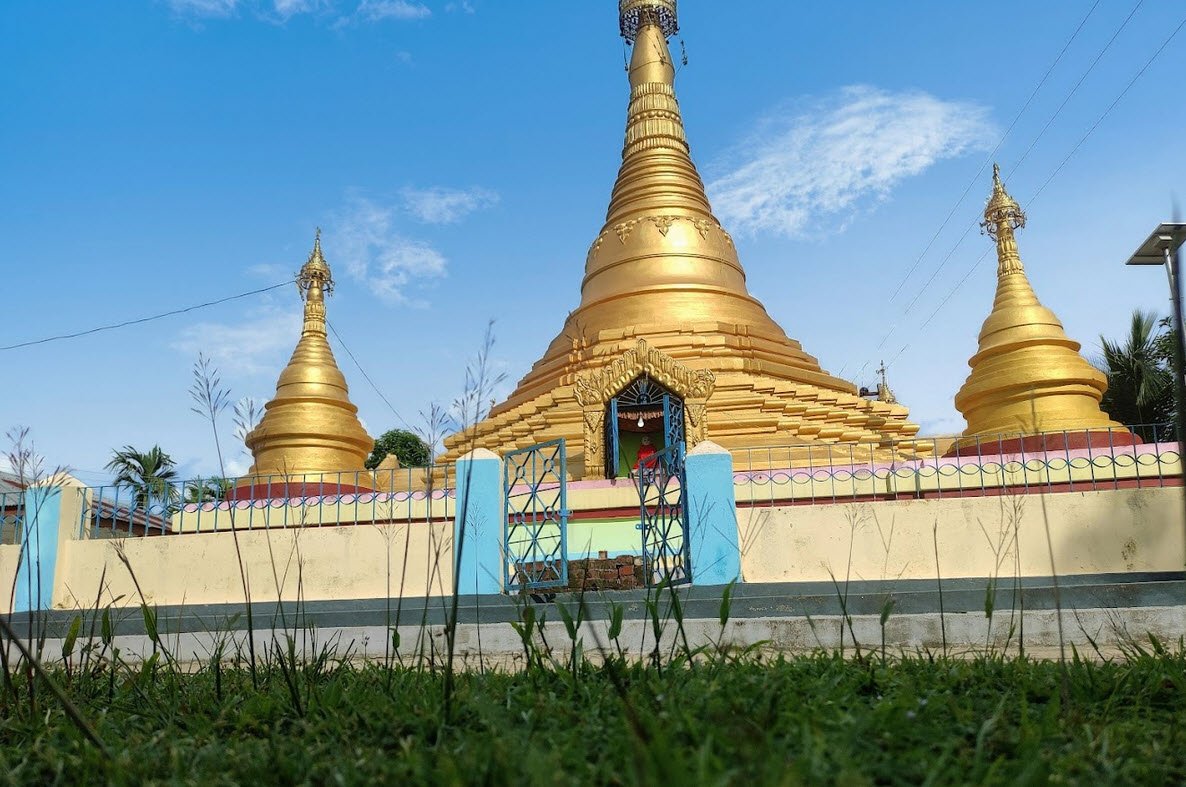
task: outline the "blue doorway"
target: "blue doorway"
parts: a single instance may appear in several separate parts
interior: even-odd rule
[[[677,445],[682,453],[685,444],[684,405],[680,397],[644,373],[635,379],[608,402],[606,418],[606,478],[630,477],[660,452]]]

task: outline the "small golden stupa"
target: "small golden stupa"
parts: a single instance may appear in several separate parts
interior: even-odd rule
[[[687,448],[707,438],[725,447],[798,446],[827,461],[827,446],[861,444],[858,456],[889,456],[910,447],[918,426],[909,422],[905,406],[862,398],[852,383],[831,375],[769,316],[760,302],[751,295],[732,238],[715,217],[692,159],[674,89],[675,66],[666,40],[678,31],[675,0],[620,0],[619,31],[634,51],[628,68],[630,91],[622,161],[604,225],[587,254],[580,302],[558,334],[507,400],[494,407],[485,420],[446,440],[445,462],[477,446],[503,452],[562,437],[567,439],[570,476],[593,479],[613,474],[617,458],[605,454],[617,433],[607,419],[619,416],[624,428],[649,430],[658,410],[621,413],[610,403],[641,378],[680,400]]]
[[[334,284],[329,266],[322,254],[319,229],[312,252],[300,271],[296,282],[304,301],[304,319],[302,333],[288,364],[279,377],[275,397],[265,405],[265,413],[258,425],[247,434],[245,441],[255,460],[247,475],[237,485],[261,487],[295,483],[341,491],[353,488],[373,488],[373,479],[363,464],[374,444],[357,418],[357,407],[350,401],[345,377],[338,367],[327,339],[325,296],[332,292]]]
[[[980,441],[982,452],[1029,450],[1052,450],[1100,445],[1131,444],[1135,438],[1100,409],[1101,398],[1107,387],[1106,376],[1079,355],[1080,344],[1068,337],[1055,314],[1039,302],[1027,277],[1016,245],[1015,231],[1026,225],[1026,215],[1001,182],[999,167],[994,164],[993,191],[985,209],[982,228],[996,242],[998,259],[997,286],[993,307],[980,332],[978,351],[969,361],[971,372],[954,399],[968,426],[952,452],[974,454]]]

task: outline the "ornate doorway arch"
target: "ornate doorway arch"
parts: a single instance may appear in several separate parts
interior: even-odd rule
[[[710,370],[692,370],[649,344],[641,338],[637,343],[607,366],[578,377],[574,386],[574,394],[583,411],[584,459],[584,474],[586,478],[606,478],[607,452],[613,448],[606,445],[606,423],[607,411],[612,400],[642,376],[652,380],[682,401],[683,435],[689,449],[706,438],[706,405],[715,388],[716,377]]]

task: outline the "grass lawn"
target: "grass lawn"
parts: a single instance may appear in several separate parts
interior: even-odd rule
[[[719,657],[695,664],[581,666],[574,671],[541,658],[529,669],[512,673],[457,673],[449,717],[444,713],[444,674],[439,670],[353,666],[324,661],[294,667],[277,652],[267,654],[257,672],[257,689],[246,666],[181,673],[162,661],[138,667],[99,661],[85,670],[56,668],[53,675],[111,751],[110,759],[80,733],[42,682],[31,700],[22,670],[0,697],[0,778],[14,783],[160,782],[365,784],[379,780],[389,783],[861,784],[1064,783],[1186,783],[1186,656],[1158,649],[1113,662],[1056,662],[986,657],[977,659],[848,657],[824,654],[791,658]]]

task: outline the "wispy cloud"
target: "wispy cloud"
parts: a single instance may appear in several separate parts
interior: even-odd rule
[[[262,263],[249,266],[246,271],[248,275],[269,281],[276,282],[282,281],[286,279],[295,279],[296,268],[292,266],[286,266],[274,263]]]
[[[447,264],[445,257],[427,242],[405,236],[397,229],[397,208],[382,205],[363,197],[353,196],[328,226],[323,240],[327,253],[344,265],[348,274],[365,284],[378,296],[391,302],[421,305],[407,293],[409,289],[428,280],[439,278],[446,274]]]
[[[230,323],[204,322],[187,327],[172,344],[173,348],[196,357],[198,353],[204,353],[225,373],[240,375],[252,375],[268,372],[273,373],[280,368],[299,338],[302,321],[302,312],[294,288],[286,304],[282,306],[271,304],[254,312],[244,320]]]
[[[431,224],[450,224],[455,223],[474,211],[497,204],[499,196],[496,192],[476,186],[466,189],[454,189],[439,187],[420,189],[408,187],[400,191],[404,206],[418,221]]]
[[[337,18],[336,27],[346,26],[354,22],[377,22],[387,20],[415,20],[430,17],[432,12],[428,6],[413,0],[304,0],[162,0],[176,15],[192,19],[212,19],[229,18],[245,11],[246,16],[273,22],[284,22],[297,15],[330,12],[342,15]],[[471,14],[474,10],[466,2],[460,10]]]
[[[728,227],[742,233],[768,232],[788,236],[804,235],[824,217],[845,219],[868,202],[884,199],[901,180],[921,173],[937,162],[990,146],[995,131],[987,108],[971,102],[945,101],[922,91],[891,92],[868,86],[852,86],[804,108],[782,108],[762,120],[756,133],[737,147],[722,169],[728,170],[707,185],[715,210]]]
[[[315,12],[332,8],[333,0],[273,0],[273,9],[276,16],[284,20],[296,15]]]
[[[173,12],[179,15],[206,18],[225,18],[234,14],[239,5],[239,0],[166,0],[167,4]]]
[[[473,14],[477,11],[472,3],[467,0],[460,0],[460,2],[448,2],[445,7],[446,12],[452,13],[457,12],[462,12],[468,14]]]
[[[426,18],[431,15],[431,10],[421,3],[408,0],[361,0],[356,11],[357,16],[367,21],[377,21],[389,19],[402,20],[413,20]]]

